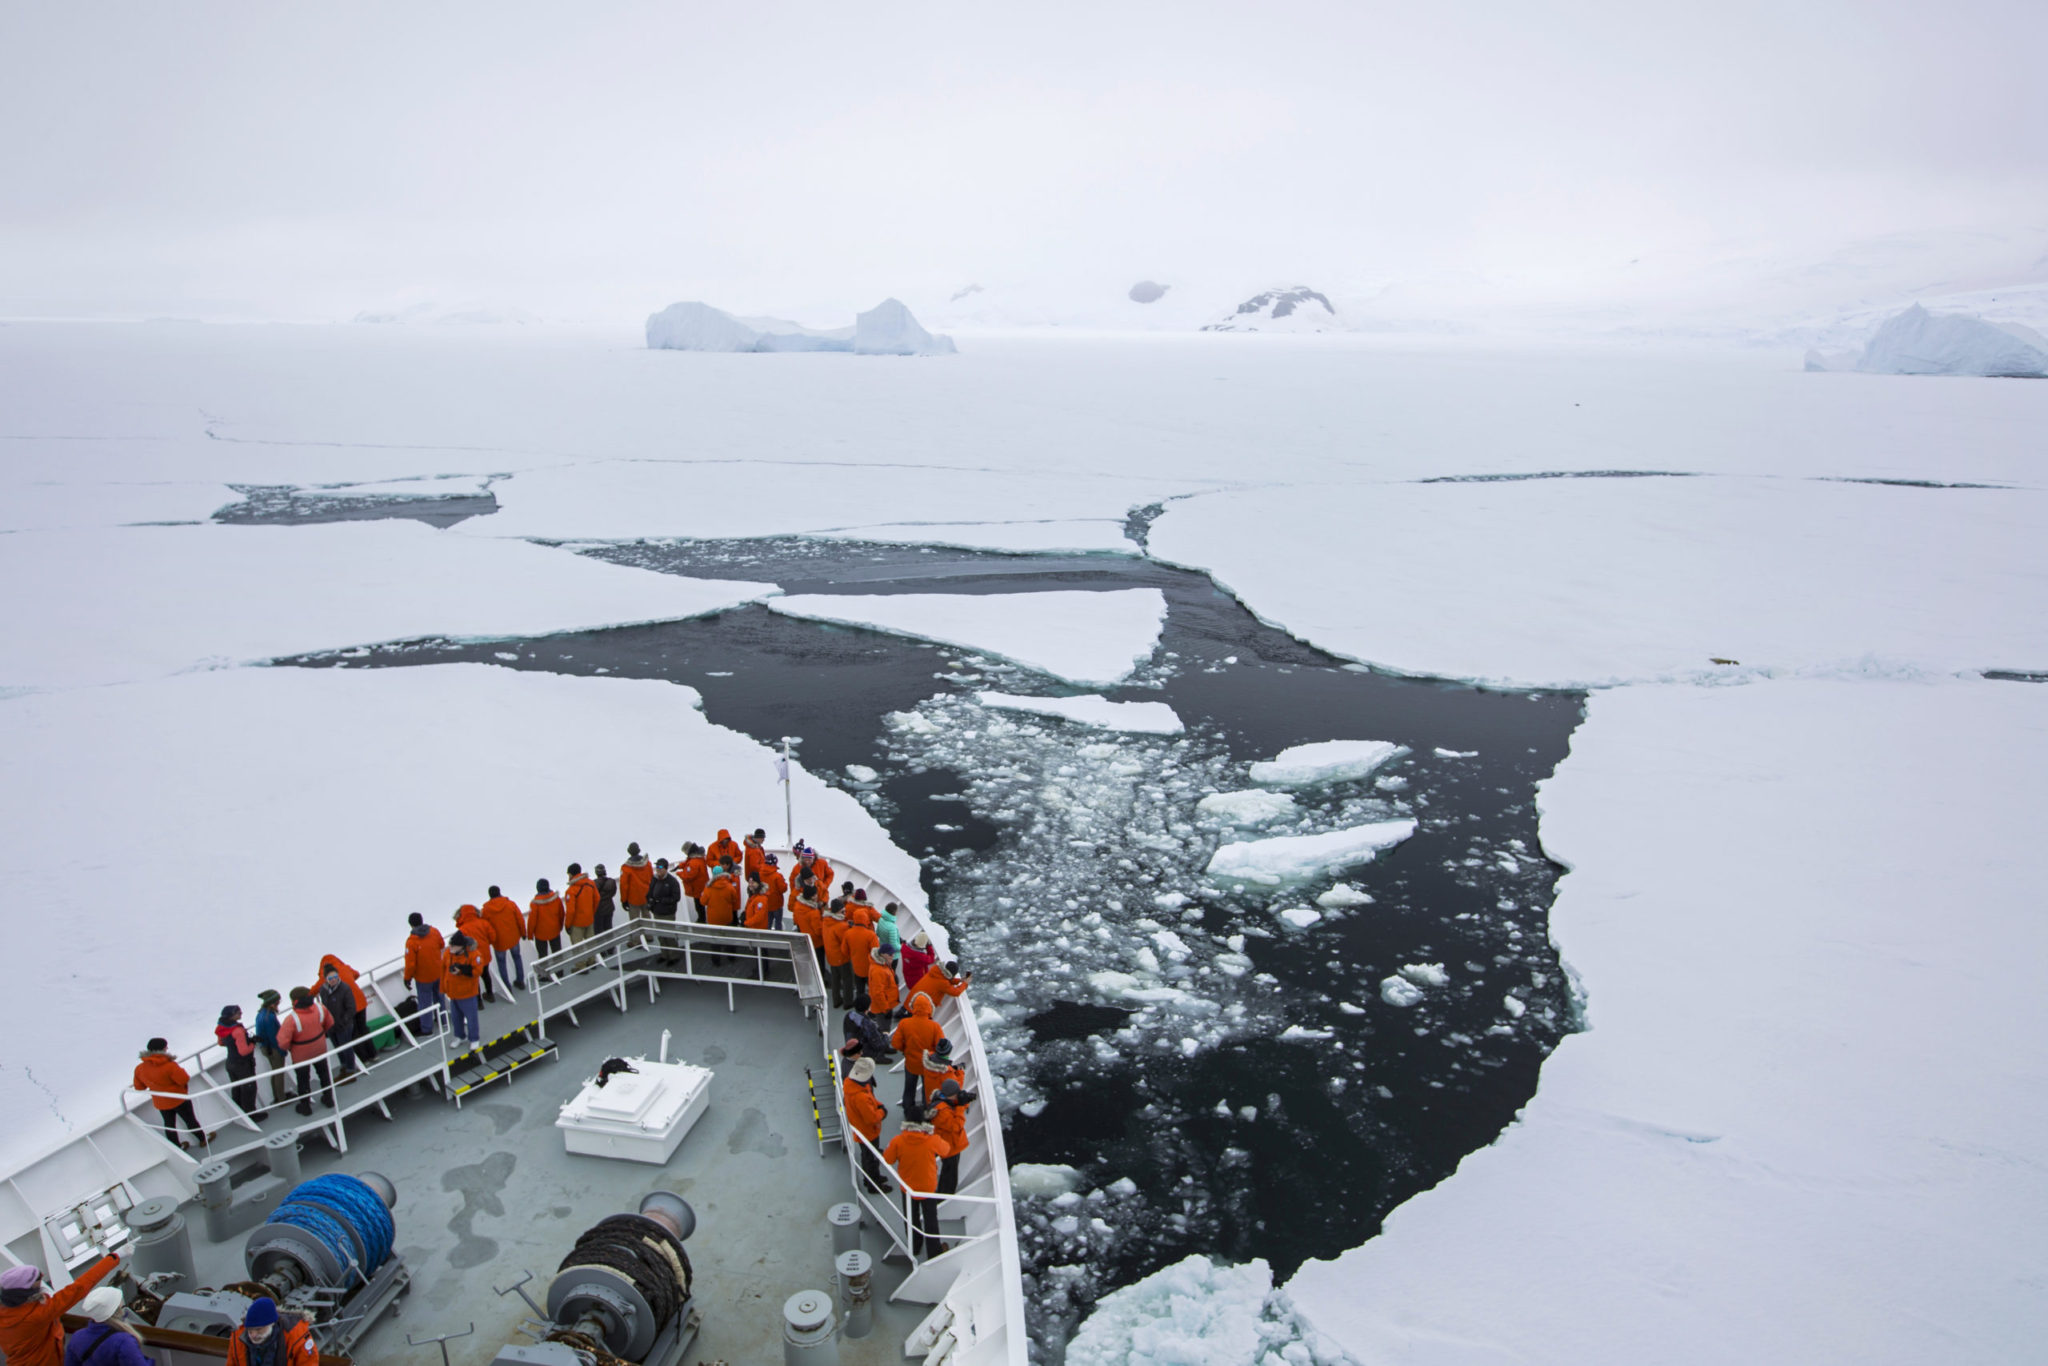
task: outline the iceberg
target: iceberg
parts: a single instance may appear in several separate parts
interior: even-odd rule
[[[951,338],[928,333],[901,302],[892,298],[857,316],[854,326],[825,330],[807,328],[792,321],[770,317],[739,317],[700,301],[678,302],[647,318],[646,333],[647,348],[732,353],[783,352],[847,352],[876,355],[935,355],[956,353]]]
[[[886,355],[948,355],[957,353],[951,337],[930,333],[919,324],[906,306],[898,300],[890,297],[869,311],[857,315],[851,350],[859,354]]]
[[[1383,850],[1399,845],[1413,834],[1418,826],[1414,819],[1401,819],[1347,828],[1317,835],[1291,836],[1225,844],[1218,849],[1206,867],[1209,875],[1264,885],[1303,880],[1369,863]]]
[[[2048,378],[2048,337],[2019,324],[1993,322],[1969,314],[1931,313],[1916,304],[1886,321],[1873,337],[1855,368],[1864,373],[2022,378]]]

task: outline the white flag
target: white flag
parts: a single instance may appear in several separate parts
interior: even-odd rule
[[[787,758],[776,758],[776,769],[778,780],[785,783],[789,782],[790,778]]]

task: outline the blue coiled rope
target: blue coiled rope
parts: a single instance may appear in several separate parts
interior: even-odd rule
[[[391,1214],[377,1194],[362,1181],[347,1175],[331,1174],[317,1177],[294,1188],[271,1215],[268,1222],[292,1225],[315,1235],[333,1251],[342,1265],[358,1266],[365,1278],[390,1256],[395,1238],[395,1226]]]

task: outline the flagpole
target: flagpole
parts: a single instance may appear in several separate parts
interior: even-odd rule
[[[790,737],[786,736],[782,738],[782,754],[780,766],[782,782],[785,788],[785,847],[794,849],[793,828],[793,812],[792,779],[789,766],[790,756]]]

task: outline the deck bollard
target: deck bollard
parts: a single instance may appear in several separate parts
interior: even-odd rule
[[[872,1327],[871,1283],[872,1259],[864,1250],[854,1250],[840,1254],[835,1261],[839,1284],[840,1300],[844,1310],[844,1335],[849,1339],[865,1338]]]
[[[846,1252],[858,1249],[860,1245],[861,1220],[859,1206],[850,1201],[832,1206],[828,1211],[827,1219],[833,1233],[833,1254],[835,1258]]]
[[[840,1358],[831,1297],[822,1291],[806,1290],[790,1296],[783,1307],[784,1321],[783,1341],[785,1366],[839,1366]]]

